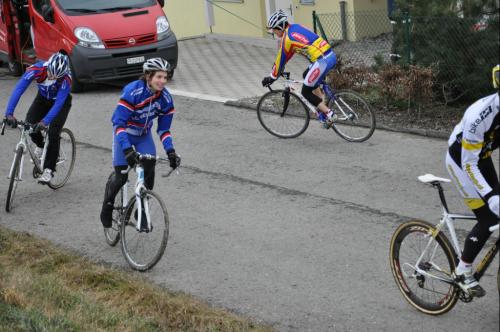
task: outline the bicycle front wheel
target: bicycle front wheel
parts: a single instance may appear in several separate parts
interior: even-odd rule
[[[423,221],[415,220],[401,224],[392,236],[390,250],[390,265],[395,281],[406,300],[414,307],[421,312],[432,315],[439,315],[448,312],[456,303],[459,297],[459,292],[454,284],[452,274],[457,262],[456,256],[448,239],[441,233],[434,237],[435,229],[432,225]]]
[[[72,132],[66,128],[62,128],[60,135],[60,144],[59,155],[54,172],[54,176],[48,184],[49,187],[55,190],[63,187],[68,180],[73,170],[76,156],[76,144],[74,136]]]
[[[21,160],[23,156],[23,149],[20,145],[16,151],[13,163],[12,168],[9,175],[9,185],[7,195],[5,208],[7,213],[8,212],[12,211],[13,203],[17,185],[20,180],[19,178],[20,174]]]
[[[121,220],[124,209],[123,204],[124,187],[122,187],[119,192],[115,199],[115,203],[113,208],[112,219],[112,226],[109,228],[104,228],[104,233],[107,244],[113,247],[117,244],[120,239],[120,234]],[[111,179],[114,176],[115,172],[112,172],[108,178],[108,184]]]
[[[296,94],[285,90],[273,90],[263,95],[259,101],[257,107],[257,113],[258,119],[262,126],[270,133],[275,136],[282,138],[295,138],[302,134],[308,127],[310,119],[310,115],[306,106]]]
[[[356,92],[348,90],[339,90],[335,92],[335,98],[331,99],[328,104],[328,107],[333,110],[338,117],[332,126],[332,129],[340,136],[344,139],[351,142],[361,142],[365,141],[371,137],[375,129],[376,124],[375,113],[367,102]]]
[[[126,260],[134,270],[143,271],[149,270],[156,265],[163,255],[167,244],[169,232],[169,220],[166,208],[159,195],[152,191],[146,190],[142,198],[143,205],[148,207],[150,220],[152,229],[145,231],[141,231],[137,230],[139,215],[140,213],[143,221],[146,217],[144,206],[142,211],[138,211],[135,196],[130,200],[125,211],[125,216],[122,221],[121,232],[121,244],[122,252]]]

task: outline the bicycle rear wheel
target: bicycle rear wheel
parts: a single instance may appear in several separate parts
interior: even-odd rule
[[[54,190],[63,187],[68,180],[73,170],[76,156],[76,144],[74,136],[72,132],[66,128],[62,128],[60,135],[60,146],[59,155],[54,172],[54,176],[48,184],[49,187]]]
[[[310,120],[310,116],[307,108],[297,95],[291,92],[284,90],[273,90],[263,95],[259,101],[257,107],[257,115],[260,123],[268,132],[275,136],[282,138],[294,138],[300,135],[307,129]]]
[[[20,167],[21,161],[23,154],[23,149],[20,145],[16,151],[12,168],[9,175],[9,180],[10,178],[9,185],[7,195],[5,208],[7,213],[8,212],[12,211],[13,203],[18,181],[19,183]]]
[[[124,208],[123,203],[124,188],[122,187],[119,192],[115,199],[115,203],[113,208],[112,219],[112,226],[109,228],[104,228],[104,233],[107,244],[113,247],[117,244],[120,239],[120,232],[121,220]],[[109,184],[110,179],[114,176],[115,172],[112,172],[107,179]]]
[[[330,100],[327,106],[334,111],[338,118],[332,125],[332,129],[340,136],[344,139],[351,142],[362,142],[371,137],[375,129],[376,121],[374,112],[368,103],[356,92],[348,90],[339,90],[335,92],[335,98]]]
[[[148,205],[152,229],[149,231],[138,231],[136,227],[138,220],[139,212],[136,205],[136,199],[134,196],[128,203],[122,223],[121,230],[121,244],[122,252],[126,260],[134,270],[145,271],[156,265],[163,255],[167,244],[169,232],[169,220],[166,208],[160,197],[153,191],[146,190],[142,198],[144,205]],[[145,218],[144,213],[142,218]]]
[[[439,233],[435,238],[431,237],[435,230],[432,225],[423,221],[415,220],[401,224],[392,236],[390,250],[390,265],[395,281],[406,300],[419,311],[431,315],[439,315],[448,312],[456,303],[459,298],[459,292],[453,282],[452,272],[455,268],[457,259],[450,243],[443,233]],[[424,272],[417,272],[415,265],[421,255],[423,255],[417,267]],[[443,277],[446,281],[438,280]]]

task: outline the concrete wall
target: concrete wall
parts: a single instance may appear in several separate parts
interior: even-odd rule
[[[266,23],[265,8],[265,0],[245,0],[242,2],[232,2],[216,1],[213,7],[214,11],[215,24],[212,28],[212,32],[216,33],[237,35],[251,37],[264,37],[266,34],[265,27]]]

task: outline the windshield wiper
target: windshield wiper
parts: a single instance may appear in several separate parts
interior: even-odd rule
[[[114,7],[99,9],[102,11],[114,11],[127,10],[138,9],[142,7],[123,6],[121,7]]]
[[[85,13],[96,13],[100,11],[98,10],[82,8],[65,8],[65,10],[69,11]]]

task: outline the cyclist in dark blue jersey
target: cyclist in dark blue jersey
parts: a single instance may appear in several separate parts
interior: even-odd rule
[[[112,227],[112,218],[113,206],[116,195],[127,180],[127,174],[121,174],[128,166],[133,167],[137,161],[138,153],[156,155],[156,150],[151,131],[154,118],[158,119],[157,132],[169,159],[171,168],[177,168],[180,164],[180,158],[175,151],[170,130],[173,117],[175,111],[172,97],[164,86],[167,80],[167,74],[171,67],[167,61],[161,58],[147,59],[143,66],[144,75],[139,79],[128,84],[124,89],[112,117],[112,121],[114,133],[113,146],[113,164],[115,172],[106,185],[105,193],[100,218],[104,228]],[[144,161],[145,187],[153,190],[155,161]]]
[[[38,93],[27,113],[25,121],[35,125],[31,138],[36,145],[35,154],[41,156],[44,144],[44,140],[41,131],[48,129],[48,133],[49,143],[45,160],[43,165],[44,171],[37,180],[41,183],[47,183],[52,179],[53,173],[56,169],[57,160],[59,156],[60,140],[60,133],[64,125],[71,107],[71,79],[68,61],[68,57],[60,53],[56,53],[51,56],[47,62],[40,61],[29,67],[16,85],[9,100],[5,114],[6,123],[14,128],[17,126],[17,121],[14,115],[14,111],[21,97],[31,83],[35,80],[37,84]]]

